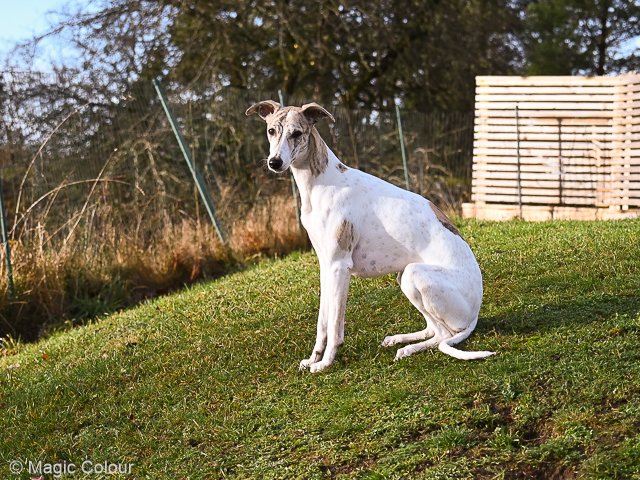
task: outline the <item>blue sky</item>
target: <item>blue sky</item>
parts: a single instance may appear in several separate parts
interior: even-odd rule
[[[48,18],[47,11],[59,9],[67,3],[67,0],[10,0],[3,1],[2,12],[0,16],[0,49],[4,51],[9,49],[18,42],[24,40],[31,38],[34,34],[39,34],[45,31],[48,25],[47,18]]]
[[[55,22],[56,16],[48,13],[49,11],[60,10],[66,5],[70,3],[69,0],[3,0],[0,18],[0,63],[5,58],[7,53],[19,42],[30,39],[35,35],[41,34],[45,32],[50,24]],[[51,47],[47,48],[53,53],[55,49]],[[79,3],[88,3],[85,1],[79,0]]]
[[[625,44],[623,48],[627,48],[630,52],[631,51],[637,48],[640,48],[640,37],[635,37],[635,38]]]

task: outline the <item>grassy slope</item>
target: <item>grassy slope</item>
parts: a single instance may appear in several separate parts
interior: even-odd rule
[[[319,270],[313,254],[297,255],[206,284],[25,347],[17,354],[0,358],[1,449],[0,474],[3,478],[29,478],[8,475],[8,461],[18,459],[83,462],[135,463],[133,478],[400,478],[409,474],[411,478],[640,478],[640,295],[640,220],[613,222],[504,223],[500,224],[462,223],[461,230],[475,251],[485,277],[485,298],[478,329],[460,348],[498,351],[500,355],[476,362],[457,361],[434,349],[394,364],[395,350],[377,347],[386,335],[423,329],[423,319],[403,297],[393,277],[352,281],[347,314],[346,343],[334,368],[313,376],[296,368],[313,346],[319,295]]]

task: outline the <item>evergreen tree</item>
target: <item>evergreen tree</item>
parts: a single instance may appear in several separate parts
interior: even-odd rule
[[[539,0],[529,5],[526,11],[526,29],[525,42],[527,54],[527,62],[526,73],[530,75],[602,75],[628,71],[640,68],[638,52],[624,52],[623,48],[627,42],[640,34],[640,3],[636,0]]]

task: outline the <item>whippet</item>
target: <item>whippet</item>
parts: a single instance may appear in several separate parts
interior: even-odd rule
[[[476,327],[483,294],[481,271],[471,249],[453,224],[439,208],[423,197],[397,187],[375,177],[345,165],[330,151],[314,126],[318,121],[327,117],[335,121],[329,112],[315,103],[297,107],[283,107],[277,102],[266,100],[247,108],[246,115],[257,113],[266,122],[270,149],[267,165],[271,171],[278,173],[291,169],[301,195],[301,219],[319,259],[321,294],[315,346],[309,358],[301,361],[300,369],[310,368],[311,372],[318,372],[332,365],[344,338],[344,321],[350,276],[371,277],[397,272],[397,280],[402,291],[426,319],[426,329],[415,333],[387,336],[381,346],[387,346],[425,340],[399,349],[395,357],[396,361],[437,345],[441,351],[456,358],[466,360],[485,357],[494,354],[490,351],[466,352],[451,347],[467,338]]]

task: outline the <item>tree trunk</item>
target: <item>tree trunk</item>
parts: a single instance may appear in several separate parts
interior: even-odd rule
[[[604,1],[602,5],[600,14],[601,28],[601,34],[597,40],[598,57],[596,69],[596,74],[600,76],[605,75],[605,69],[607,57],[607,42],[609,34],[607,22],[608,21],[610,1]]]

